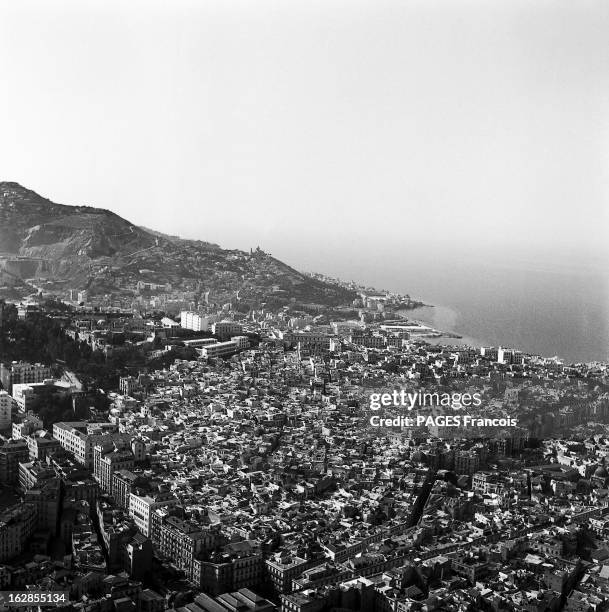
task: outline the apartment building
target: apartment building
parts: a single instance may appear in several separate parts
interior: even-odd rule
[[[236,343],[237,349],[239,351],[249,349],[250,345],[249,337],[241,335],[231,337],[231,341]]]
[[[4,562],[15,557],[23,552],[27,540],[33,533],[36,527],[37,519],[37,511],[33,504],[27,503],[21,503],[6,510],[0,514],[0,562]]]
[[[112,423],[60,422],[53,425],[53,437],[58,440],[62,447],[69,452],[73,454],[76,460],[87,468],[93,468],[94,460],[93,450],[96,444],[107,441],[131,441],[131,434],[118,434],[118,426]]]
[[[38,430],[43,429],[43,422],[39,417],[29,412],[25,417],[21,417],[18,421],[12,424],[12,438],[16,440],[24,438]]]
[[[136,474],[129,470],[125,469],[114,469],[112,476],[112,485],[111,487],[112,495],[117,505],[125,510],[129,510],[131,493],[135,490],[136,486],[144,484],[146,481],[140,474]]]
[[[19,470],[19,463],[28,461],[30,457],[29,449],[25,440],[11,440],[0,446],[0,483],[6,483],[13,484],[17,482]]]
[[[28,446],[29,454],[30,459],[45,460],[47,456],[52,454],[61,448],[59,442],[50,436],[46,435],[45,431],[43,435],[36,435],[34,434],[26,436],[24,438]]]
[[[219,544],[222,536],[219,528],[203,528],[199,525],[173,516],[167,516],[161,526],[159,548],[162,554],[174,560],[176,566],[183,570],[191,581],[200,584],[201,580],[200,571],[200,564],[195,562],[196,557],[203,551],[212,549]]]
[[[135,464],[135,458],[126,440],[118,440],[116,443],[112,441],[103,441],[95,445],[93,452],[94,462],[94,474],[102,490],[107,493],[113,494],[113,476],[115,471],[122,470],[129,470],[133,468]]]
[[[3,387],[8,393],[12,393],[14,384],[39,383],[52,377],[52,372],[50,367],[38,363],[32,364],[25,362],[20,362],[14,361],[8,364],[0,363],[0,381]]]
[[[227,544],[222,550],[212,555],[210,561],[200,561],[200,585],[202,589],[214,596],[224,592],[237,590],[241,588],[255,587],[263,580],[264,568],[264,560],[258,542],[244,540],[244,541]]]
[[[273,587],[281,594],[292,592],[292,580],[301,574],[303,571],[321,563],[321,560],[311,561],[283,551],[274,555],[270,558],[266,560],[266,568]]]
[[[180,326],[185,329],[196,331],[207,331],[209,328],[209,320],[207,317],[200,313],[192,311],[182,311],[180,315]]]
[[[129,501],[129,514],[134,520],[139,531],[144,535],[150,537],[150,524],[152,511],[158,508],[175,506],[178,500],[169,492],[162,492],[153,496],[131,493]]]
[[[66,398],[71,396],[75,389],[69,382],[48,378],[41,382],[31,383],[14,383],[12,389],[12,395],[20,412],[25,413],[35,410],[41,403],[48,402],[61,398]]]
[[[460,451],[455,454],[455,472],[458,474],[463,474],[472,475],[480,469],[480,456],[474,452],[466,451]]]
[[[298,344],[304,347],[314,346],[316,345],[328,348],[330,347],[331,336],[324,332],[283,332],[282,337],[287,346],[294,346]]]
[[[238,323],[231,321],[221,321],[215,322],[212,326],[212,333],[222,339],[227,338],[234,336],[241,335],[243,331],[242,325]]]
[[[348,340],[353,344],[369,348],[377,349],[381,349],[385,348],[387,341],[386,337],[381,335],[369,334],[355,333],[348,337]]]
[[[5,391],[0,391],[0,430],[5,430],[11,428],[12,419],[14,403],[13,398]]]

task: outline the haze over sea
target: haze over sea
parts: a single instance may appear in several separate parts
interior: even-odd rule
[[[403,292],[434,306],[408,311],[407,316],[428,323],[439,329],[463,335],[462,342],[443,339],[444,343],[511,347],[546,356],[558,356],[569,362],[609,360],[609,279],[601,259],[582,263],[528,260],[506,257],[505,261],[489,261],[487,257],[455,257],[448,254],[418,255],[386,251],[381,254],[369,253],[365,257],[338,255],[315,268],[338,276],[380,288]]]

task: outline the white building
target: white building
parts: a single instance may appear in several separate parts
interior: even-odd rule
[[[231,336],[231,341],[236,343],[237,347],[237,350],[244,350],[248,349],[250,345],[249,338],[246,336],[233,336],[232,338]]]
[[[197,349],[197,351],[202,358],[211,358],[227,356],[235,354],[238,352],[238,343],[232,340],[224,342],[221,342]]]
[[[165,329],[172,331],[176,331],[179,327],[180,329],[180,324],[172,319],[168,317],[163,317],[161,320],[161,326]]]
[[[96,444],[109,440],[119,439],[131,441],[132,435],[124,433],[122,434],[117,433],[117,426],[111,423],[63,422],[53,424],[53,437],[58,440],[63,448],[74,455],[76,461],[87,467],[92,468],[94,461],[93,450]]]
[[[33,409],[37,400],[37,396],[32,386],[28,384],[14,384],[12,390],[13,399],[23,413]]]
[[[12,438],[16,440],[26,437],[38,430],[42,430],[44,426],[42,420],[34,414],[28,413],[25,418],[21,419],[17,422],[13,423],[12,428]]]
[[[180,324],[182,328],[197,331],[207,331],[209,328],[209,319],[198,312],[190,311],[182,311],[180,317]]]
[[[129,502],[129,514],[134,520],[139,531],[148,538],[150,535],[150,519],[152,511],[157,508],[173,506],[177,504],[177,499],[170,494],[166,494],[155,498],[148,496],[140,496],[131,492]]]
[[[7,392],[11,393],[13,384],[39,383],[52,377],[52,372],[50,367],[38,363],[32,364],[25,362],[20,362],[14,361],[9,364],[0,363],[0,381]]]
[[[193,348],[195,349],[217,344],[218,340],[215,338],[203,338],[199,339],[183,340],[185,346],[189,348]]]
[[[518,363],[522,364],[523,360],[522,354],[520,351],[499,347],[497,353],[497,362],[501,364],[513,364]]]
[[[36,406],[42,399],[57,395],[67,396],[73,387],[70,383],[62,380],[55,380],[51,378],[37,383],[13,384],[12,395],[20,411],[26,413],[31,410],[34,410]]]

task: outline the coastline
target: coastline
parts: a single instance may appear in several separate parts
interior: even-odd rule
[[[430,344],[436,345],[443,344],[449,346],[469,346],[479,348],[490,344],[479,339],[461,333],[458,329],[459,312],[454,309],[443,305],[436,304],[430,305],[426,304],[423,306],[406,310],[399,310],[398,313],[403,316],[414,322],[431,327],[438,335],[420,338]]]

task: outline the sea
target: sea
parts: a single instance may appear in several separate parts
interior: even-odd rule
[[[558,356],[568,363],[600,361],[609,362],[609,276],[608,257],[595,260],[567,258],[560,262],[554,257],[536,257],[518,258],[518,249],[501,253],[492,261],[487,253],[475,257],[440,252],[432,242],[426,251],[412,251],[393,245],[382,251],[375,245],[362,254],[355,250],[333,248],[332,254],[311,265],[311,269],[321,269],[334,276],[373,288],[384,289],[405,294],[432,306],[405,311],[405,315],[441,330],[461,335],[463,340],[442,339],[437,342],[478,346],[501,346],[549,357]]]
[[[434,342],[480,346],[500,346],[520,349],[526,352],[546,356],[557,356],[569,363],[597,361],[609,361],[609,286],[607,274],[601,270],[561,270],[531,267],[518,268],[483,266],[471,266],[466,270],[437,271],[428,277],[411,277],[408,283],[401,283],[399,290],[406,291],[432,305],[403,312],[406,316],[429,324],[437,329],[462,335],[462,340],[442,339]]]

